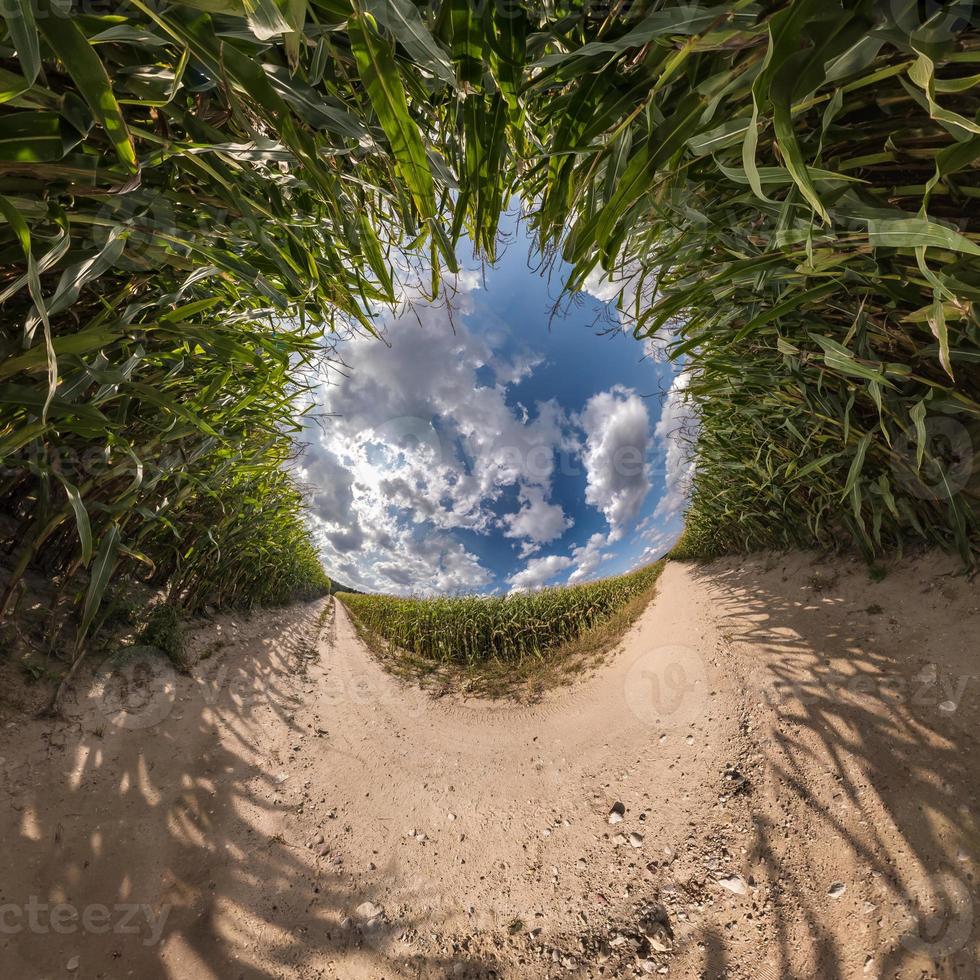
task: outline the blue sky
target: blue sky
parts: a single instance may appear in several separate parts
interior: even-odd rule
[[[313,521],[327,571],[344,583],[368,590],[400,593],[497,592],[582,581],[622,572],[660,556],[678,535],[687,468],[682,445],[674,434],[685,419],[674,368],[623,328],[621,315],[602,299],[615,291],[595,277],[588,289],[555,309],[565,269],[559,262],[545,276],[529,266],[529,241],[512,216],[502,222],[510,240],[493,269],[465,262],[453,298],[430,305],[416,299],[409,310],[380,318],[383,341],[359,335],[337,343],[334,366],[323,371],[317,397],[318,424],[307,426],[301,478],[311,488]]]

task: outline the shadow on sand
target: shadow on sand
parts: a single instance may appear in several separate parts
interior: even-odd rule
[[[768,952],[774,978],[818,977],[822,980],[852,980],[854,976],[980,978],[974,860],[980,846],[976,810],[980,776],[978,745],[977,593],[974,584],[935,556],[904,568],[896,580],[875,584],[862,564],[817,565],[806,555],[717,562],[693,572],[717,606],[720,625],[736,656],[739,681],[762,724],[752,735],[759,756],[761,779],[749,805],[754,839],[748,862],[765,870],[760,877],[774,904],[775,943]],[[867,964],[845,963],[841,953],[843,935],[866,937]],[[827,894],[827,853],[849,876],[839,903]],[[724,951],[717,940],[706,944],[704,977],[724,976]],[[799,974],[800,960],[809,962],[808,973]]]
[[[59,722],[7,715],[0,724],[2,806],[0,810],[0,976],[14,980],[51,976],[167,978],[269,978],[330,975],[330,959],[340,952],[386,975],[482,977],[491,966],[462,956],[444,959],[388,958],[397,935],[414,924],[369,917],[362,910],[375,896],[309,843],[309,829],[323,815],[305,794],[297,758],[317,735],[295,719],[306,663],[315,656],[319,604],[259,614],[248,627],[248,641],[233,645],[187,677],[170,673],[123,676],[130,689],[108,696],[96,673],[92,694],[79,696]],[[330,763],[331,750],[318,739],[316,757]]]

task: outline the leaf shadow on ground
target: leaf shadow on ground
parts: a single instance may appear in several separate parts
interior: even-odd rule
[[[715,602],[721,628],[734,649],[742,688],[765,723],[751,734],[761,763],[750,807],[754,835],[747,860],[773,904],[773,947],[767,951],[776,977],[796,975],[802,959],[821,980],[845,980],[855,975],[855,965],[843,957],[843,937],[862,933],[871,976],[928,975],[953,978],[977,975],[976,880],[965,858],[978,839],[976,808],[980,771],[978,751],[975,640],[979,623],[975,588],[943,558],[925,556],[893,580],[875,584],[861,562],[812,566],[813,558],[795,556],[721,560],[693,571]],[[827,893],[838,873],[848,889],[836,902]],[[916,602],[916,593],[932,593],[927,601]],[[809,857],[810,844],[823,846]]]
[[[259,614],[233,657],[215,657],[193,676],[172,675],[174,698],[160,710],[161,686],[129,701],[128,729],[113,724],[120,717],[98,698],[77,697],[59,722],[5,712],[0,727],[4,805],[0,817],[4,849],[0,864],[0,975],[11,977],[58,975],[68,967],[100,976],[261,978],[320,975],[334,955],[352,955],[367,966],[395,976],[483,976],[490,966],[464,954],[442,958],[390,958],[399,934],[416,924],[404,920],[364,922],[357,907],[378,899],[384,868],[368,886],[333,863],[305,838],[314,821],[298,819],[304,808],[326,822],[325,802],[304,798],[291,749],[317,736],[296,720],[297,684],[315,650],[315,606]],[[123,905],[141,907],[125,922]],[[108,907],[108,923],[91,909]]]

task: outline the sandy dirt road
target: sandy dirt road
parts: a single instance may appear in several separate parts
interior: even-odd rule
[[[978,590],[941,558],[920,559],[874,584],[860,564],[821,565],[802,555],[666,568],[657,597],[600,669],[531,706],[434,698],[384,672],[358,639],[342,605],[328,601],[255,615],[246,623],[224,616],[195,635],[192,677],[169,674],[155,661],[105,665],[88,680],[62,722],[34,719],[10,682],[0,704],[0,978],[219,978],[580,977],[654,975],[715,978],[980,977],[976,888],[980,616]]]

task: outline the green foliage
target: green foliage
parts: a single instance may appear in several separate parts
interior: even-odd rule
[[[123,629],[137,625],[140,619],[142,611],[142,605],[138,599],[122,590],[118,594],[114,594],[104,601],[105,605],[101,620],[100,629],[109,630]]]
[[[559,251],[574,267],[567,288],[577,290],[597,267],[632,280],[620,303],[635,315],[638,338],[661,338],[689,375],[685,392],[698,423],[697,464],[684,548],[697,557],[766,546],[855,544],[872,557],[911,541],[937,542],[972,560],[980,531],[975,448],[980,430],[980,247],[976,164],[980,158],[980,32],[950,5],[930,11],[914,0],[829,5],[823,0],[657,0],[612,9],[404,0],[303,0],[289,5],[127,1],[110,14],[17,2],[4,9],[0,45],[0,511],[10,518],[0,545],[13,556],[0,604],[6,611],[28,567],[56,577],[78,601],[80,645],[114,577],[139,571],[179,607],[281,600],[326,589],[288,466],[323,337],[338,327],[372,330],[372,314],[399,297],[398,270],[431,266],[434,295],[463,235],[492,260],[500,208],[519,191],[544,253]]]
[[[687,527],[666,557],[670,560],[685,561],[697,560],[706,557],[699,549],[692,547],[691,542],[691,537],[688,532]]]
[[[114,577],[135,572],[167,586],[173,603],[278,601],[324,589],[326,580],[305,530],[299,490],[285,473],[306,399],[305,373],[319,355],[322,336],[339,324],[371,329],[371,312],[395,299],[390,253],[403,245],[421,250],[432,236],[433,257],[455,262],[445,229],[434,229],[453,179],[436,155],[412,155],[413,193],[406,193],[406,150],[391,137],[397,127],[416,149],[437,118],[426,102],[427,76],[406,58],[358,59],[359,47],[392,45],[348,5],[310,2],[290,5],[287,21],[271,5],[144,4],[135,0],[107,14],[15,3],[5,10],[0,46],[0,232],[0,509],[13,518],[2,544],[14,557],[0,602],[6,610],[28,566],[69,581],[79,596],[80,645]],[[388,105],[383,92],[395,73],[411,100]],[[338,27],[349,20],[361,26],[360,41]]]
[[[183,627],[179,611],[173,606],[167,603],[158,603],[152,607],[146,622],[137,637],[137,644],[152,646],[162,651],[176,665],[181,668],[185,667],[184,652],[184,636]]]
[[[633,277],[623,302],[635,316],[637,337],[659,337],[688,373],[686,394],[698,424],[697,465],[683,551],[701,557],[770,546],[857,545],[870,556],[915,541],[941,544],[972,560],[980,531],[980,470],[974,463],[980,432],[980,238],[976,233],[980,194],[977,188],[980,32],[949,5],[925,9],[911,0],[828,4],[822,0],[783,0],[773,3],[651,3],[637,22],[573,20],[525,89],[543,158],[523,189],[544,247],[558,240],[577,288],[598,263],[610,274]]]
[[[50,669],[46,664],[35,658],[29,656],[19,660],[19,667],[26,683],[33,684],[50,675]]]
[[[433,598],[406,598],[383,595],[340,594],[341,600],[359,623],[393,645],[418,656],[445,663],[473,664],[490,659],[517,661],[546,652],[575,639],[599,625],[633,599],[651,590],[662,569],[661,562],[625,575],[579,585],[494,597],[468,596]]]

